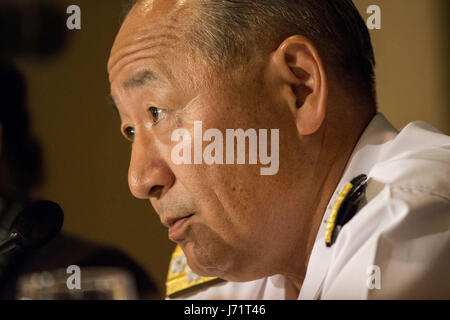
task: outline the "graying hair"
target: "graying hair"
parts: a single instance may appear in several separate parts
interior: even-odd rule
[[[188,37],[194,46],[201,50],[211,62],[226,69],[246,64],[256,55],[269,53],[277,48],[284,39],[296,34],[303,35],[314,43],[329,70],[339,75],[341,79],[352,79],[353,85],[363,87],[366,94],[375,100],[374,75],[375,60],[369,33],[365,23],[351,0],[197,0],[192,26],[188,33]]]
[[[345,82],[351,82],[352,87],[359,87],[375,103],[375,85],[374,74],[375,60],[369,33],[365,23],[351,0],[194,0],[190,26],[185,33],[193,49],[200,51],[205,59],[209,60],[211,64],[223,70],[243,66],[250,62],[254,56],[267,54],[276,49],[283,40],[293,35],[302,35],[311,40],[317,48],[327,68],[328,72],[332,72]]]

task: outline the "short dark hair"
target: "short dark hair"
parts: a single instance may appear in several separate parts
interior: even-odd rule
[[[2,99],[0,106],[0,123],[2,130],[0,155],[4,160],[11,177],[10,186],[13,190],[7,190],[13,192],[28,193],[32,187],[37,186],[41,181],[43,173],[41,153],[40,146],[31,134],[29,118],[26,106],[26,94],[25,83],[22,75],[16,67],[5,59],[1,59],[0,66],[0,91]]]
[[[375,104],[375,78],[374,74],[375,60],[369,32],[364,21],[351,0],[197,0],[194,9],[194,21],[187,35],[192,43],[204,53],[205,57],[215,64],[226,68],[242,65],[249,62],[258,51],[269,52],[276,49],[284,39],[297,34],[302,35],[311,40],[317,48],[328,70],[333,72],[341,79],[348,79],[352,82],[352,86],[362,89]]]

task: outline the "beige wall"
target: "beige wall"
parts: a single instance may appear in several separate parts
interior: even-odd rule
[[[126,177],[130,147],[121,137],[119,131],[119,122],[108,103],[106,97],[109,91],[105,68],[110,47],[115,34],[119,27],[118,21],[121,10],[119,1],[65,0],[52,0],[64,8],[75,3],[82,8],[82,30],[71,32],[71,40],[65,51],[53,59],[42,61],[21,60],[20,64],[29,80],[29,102],[33,117],[35,132],[41,139],[46,156],[47,170],[47,181],[41,191],[42,196],[61,203],[66,215],[65,231],[124,249],[147,269],[162,289],[170,255],[173,245],[167,239],[167,230],[161,226],[157,217],[147,202],[133,199],[128,190]],[[399,127],[413,120],[424,119],[449,134],[450,130],[450,114],[448,102],[447,53],[443,24],[446,18],[442,13],[445,0],[365,0],[356,2],[363,14],[369,4],[380,4],[382,9],[382,30],[372,32],[378,64],[377,72],[380,109]]]
[[[448,90],[449,83],[448,74],[448,27],[444,27],[448,19],[448,0],[356,0],[355,3],[365,19],[370,15],[366,13],[367,7],[372,4],[377,4],[381,8],[382,16],[382,30],[372,30],[371,34],[377,61],[376,73],[379,108],[397,127],[401,128],[411,121],[420,120],[427,121],[446,133],[450,134],[450,110]]]

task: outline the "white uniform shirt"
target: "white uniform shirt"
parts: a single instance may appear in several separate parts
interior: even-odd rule
[[[171,300],[254,300],[276,300],[295,299],[297,290],[294,287],[283,275],[275,275],[270,277],[258,280],[247,282],[233,282],[225,281],[206,288],[202,288],[192,293],[183,295]]]
[[[337,194],[345,184],[360,174],[366,174],[369,179],[366,193],[367,203],[342,229],[334,245],[330,248],[325,245],[325,223],[320,226],[309,262],[305,279],[298,299],[403,299],[426,298],[450,298],[450,138],[423,122],[410,123],[399,134],[382,115],[378,114],[372,121],[360,139],[352,155],[335,194],[330,201],[331,206]],[[330,213],[329,208],[323,217],[325,221]]]
[[[450,138],[423,122],[410,123],[399,134],[382,115],[378,114],[371,122],[361,137],[353,152],[342,177],[325,213],[313,247],[306,274],[298,299],[371,299],[450,298]],[[244,283],[224,282],[179,298],[184,299],[286,299],[296,292],[292,285],[284,276],[275,275],[268,278]],[[343,186],[360,174],[366,174],[369,179],[366,194],[367,203],[342,229],[333,247],[325,247],[325,222],[331,211],[331,207]]]

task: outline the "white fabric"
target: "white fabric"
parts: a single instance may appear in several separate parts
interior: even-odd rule
[[[310,259],[305,280],[298,299],[403,299],[426,298],[450,298],[450,138],[440,133],[428,124],[421,122],[410,123],[399,134],[380,113],[373,120],[360,139],[349,162],[335,194],[350,180],[363,172],[368,175],[367,204],[342,229],[335,244],[329,249],[325,244],[325,223],[320,227]],[[367,283],[369,279],[368,267],[377,265],[380,269],[380,289],[370,288]],[[330,209],[326,211],[324,221],[328,217]],[[334,196],[330,201],[330,206],[334,200]]]
[[[268,278],[247,282],[222,282],[213,286],[201,289],[193,293],[175,298],[175,300],[257,300],[277,300],[292,299],[292,296],[295,300],[296,291],[290,283],[288,283],[285,277],[280,275],[275,275]]]

